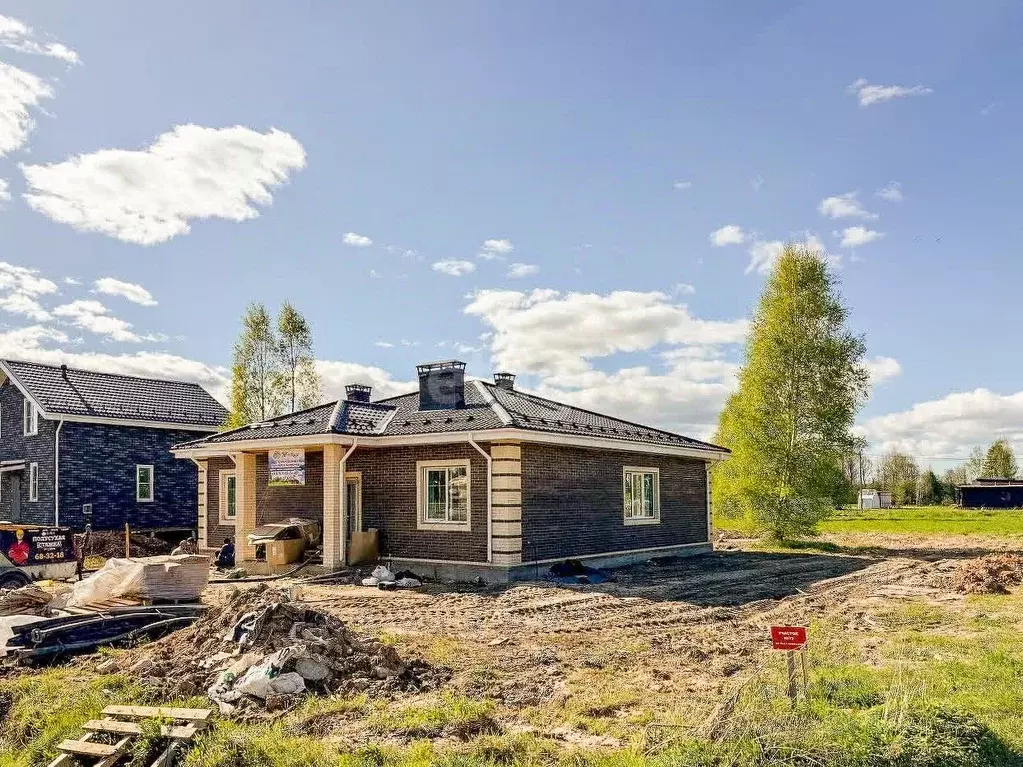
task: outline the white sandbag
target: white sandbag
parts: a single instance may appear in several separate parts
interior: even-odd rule
[[[295,672],[286,672],[270,680],[270,686],[275,693],[280,694],[296,694],[305,691],[305,682],[302,676]]]

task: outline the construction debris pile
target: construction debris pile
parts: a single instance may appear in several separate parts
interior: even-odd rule
[[[417,659],[403,660],[394,648],[373,638],[356,636],[337,618],[290,599],[284,591],[262,588],[237,592],[227,604],[211,610],[193,626],[137,650],[119,663],[120,670],[129,672],[162,699],[187,698],[204,690],[225,717],[252,718],[289,708],[306,692],[324,694],[364,692],[375,695],[432,689],[447,681],[449,673]]]
[[[1001,594],[1008,593],[1008,588],[1023,584],[1023,555],[1008,553],[998,553],[961,561],[949,577],[946,586],[957,593],[970,594]]]
[[[80,559],[86,557],[97,557],[108,558],[125,556],[125,535],[123,531],[96,531],[74,535],[74,548]],[[132,533],[129,538],[131,557],[146,557],[168,554],[174,549],[170,543],[154,536]]]
[[[33,584],[15,589],[0,589],[0,616],[27,615],[46,615],[50,604],[56,595]]]

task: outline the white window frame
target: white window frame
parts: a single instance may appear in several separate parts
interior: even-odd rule
[[[38,434],[38,418],[39,412],[32,401],[26,397],[23,401],[23,436],[33,436]]]
[[[153,502],[155,498],[155,474],[154,465],[140,464],[136,464],[136,501],[142,503]],[[142,497],[140,493],[141,488],[140,473],[142,469],[149,469],[149,497]]]
[[[660,524],[661,519],[660,508],[660,492],[659,469],[655,467],[646,467],[624,466],[622,477],[623,507],[623,523],[628,526],[639,525]],[[626,479],[630,475],[641,477],[648,474],[653,476],[653,488],[652,507],[650,515],[645,514],[635,515],[635,499],[630,507],[626,505],[627,500]]]
[[[417,489],[417,529],[424,530],[470,532],[471,528],[472,510],[471,466],[469,459],[448,459],[450,460],[420,461],[416,463]],[[434,469],[464,468],[466,472],[466,519],[462,521],[454,521],[447,519],[443,521],[427,519],[427,472]]]
[[[29,502],[38,502],[39,477],[38,464],[39,463],[33,462],[29,464]]]
[[[222,524],[235,524],[237,519],[237,471],[221,471],[219,478],[219,519]],[[228,482],[231,477],[235,480],[235,500],[236,506],[234,515],[230,517],[227,513],[228,507]]]

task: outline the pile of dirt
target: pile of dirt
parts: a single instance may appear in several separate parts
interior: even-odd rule
[[[1023,555],[1008,553],[998,553],[962,561],[948,578],[947,587],[954,592],[965,594],[1001,594],[1008,593],[1008,588],[1023,584]]]
[[[196,624],[136,650],[116,664],[162,699],[186,698],[205,691],[227,717],[253,718],[290,708],[305,694],[352,694],[362,692],[376,696],[438,688],[450,678],[450,672],[417,659],[403,659],[392,646],[352,633],[340,619],[290,599],[284,591],[264,587],[237,592],[226,604],[212,609]]]
[[[98,557],[109,558],[125,556],[125,537],[123,531],[97,531],[88,533],[88,540],[85,534],[75,534],[74,539],[75,552],[82,557]],[[143,557],[156,556],[170,553],[173,547],[170,543],[154,536],[139,534],[130,534],[130,553],[132,557]]]

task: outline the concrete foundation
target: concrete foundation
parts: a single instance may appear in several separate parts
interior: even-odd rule
[[[481,579],[489,583],[503,583],[547,579],[551,565],[564,560],[556,559],[527,562],[511,565],[459,562],[446,562],[382,556],[381,561],[393,571],[409,569],[426,578],[446,581],[465,582]],[[614,552],[587,556],[571,557],[592,567],[605,568],[621,567],[646,561],[654,557],[679,556],[693,556],[713,552],[713,545],[709,541],[700,543],[661,547],[623,552]]]

